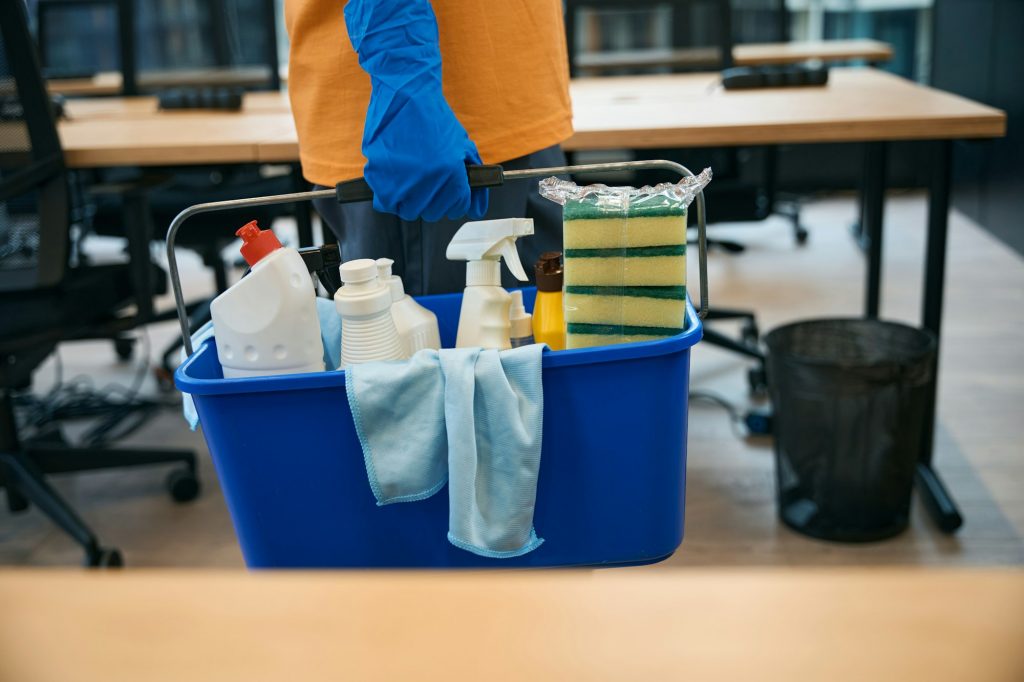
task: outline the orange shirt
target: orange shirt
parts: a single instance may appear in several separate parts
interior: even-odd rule
[[[431,0],[438,21],[444,92],[451,108],[474,141],[485,163],[496,163],[516,158],[561,142],[572,134],[566,49],[561,0]],[[361,175],[365,160],[360,150],[371,79],[361,68],[348,37],[343,14],[344,0],[286,0],[286,23],[291,42],[288,85],[298,136],[303,173],[308,180],[326,186]]]

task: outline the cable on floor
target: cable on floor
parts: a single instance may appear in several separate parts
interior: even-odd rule
[[[129,387],[118,383],[110,383],[101,388],[96,387],[90,377],[82,375],[65,383],[63,362],[59,349],[55,353],[56,384],[42,396],[26,392],[15,397],[15,404],[22,409],[25,425],[39,429],[58,421],[92,418],[99,418],[81,437],[81,445],[87,447],[99,447],[130,435],[147,422],[159,408],[174,406],[176,402],[142,396],[141,391],[149,366],[151,346],[148,330],[142,329],[142,349],[136,372]]]

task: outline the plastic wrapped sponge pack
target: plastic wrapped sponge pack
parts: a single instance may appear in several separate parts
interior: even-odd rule
[[[542,181],[540,187],[542,196],[563,205],[564,279],[564,301],[567,330],[566,348],[578,348],[658,339],[682,333],[685,325],[687,209],[692,200],[711,178],[710,168],[698,175],[681,181],[640,188],[595,185],[579,186],[572,182],[551,178]]]

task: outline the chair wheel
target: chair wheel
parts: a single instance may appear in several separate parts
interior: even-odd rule
[[[89,567],[96,568],[119,568],[124,566],[123,556],[117,548],[100,548],[94,553],[90,553],[86,558],[85,564]]]
[[[795,227],[795,238],[798,245],[803,245],[807,242],[809,237],[809,233],[807,229],[800,226]]]
[[[199,480],[195,473],[188,468],[173,470],[166,479],[166,484],[168,491],[175,502],[182,503],[191,501],[197,498],[201,488]]]
[[[745,414],[744,419],[745,424],[750,435],[759,436],[764,436],[771,435],[773,431],[773,419],[772,415],[769,411],[759,410],[751,410]]]
[[[748,369],[748,383],[751,394],[756,395],[763,395],[767,392],[768,386],[766,370],[761,366]]]
[[[131,359],[134,352],[135,340],[131,338],[116,338],[114,341],[114,347],[117,357],[122,361],[127,361]]]

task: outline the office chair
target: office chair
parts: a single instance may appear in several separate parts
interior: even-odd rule
[[[56,42],[61,21],[73,16],[68,13],[83,7],[108,6],[116,9],[118,34],[108,36],[118,44],[123,82],[122,95],[149,91],[146,72],[165,71],[202,65],[230,69],[258,66],[268,74],[266,78],[245,84],[246,89],[277,91],[281,86],[277,46],[277,19],[274,0],[215,0],[201,5],[203,23],[181,27],[203,32],[196,51],[185,49],[190,41],[175,41],[164,25],[182,24],[181,7],[135,0],[39,0],[37,37],[44,70],[61,75],[76,66],[58,61],[61,55],[68,57],[66,47]],[[276,194],[308,189],[301,181],[301,172],[296,164],[289,175],[263,176],[259,167],[234,165],[162,168],[122,168],[76,173],[82,184],[138,184],[156,178],[142,200],[154,224],[165,228],[182,208],[195,203]],[[177,243],[199,254],[204,264],[212,270],[216,294],[228,287],[228,267],[221,255],[224,248],[235,240],[234,231],[253,218],[268,226],[278,217],[292,211],[309,211],[308,207],[262,207],[245,212],[197,216],[181,234]],[[126,205],[123,193],[100,193],[84,191],[90,203],[85,227],[96,234],[122,236],[122,213],[142,209]],[[181,344],[178,338],[163,351],[156,375],[162,388],[172,388],[172,376]],[[209,299],[189,306],[194,328],[209,320]],[[115,349],[120,359],[130,359],[133,347],[127,338],[116,341]],[[79,54],[73,63],[95,56],[92,50]],[[124,28],[141,24],[140,38]],[[303,235],[304,246],[311,244],[311,236]],[[93,25],[88,28],[94,32],[104,27]]]
[[[41,429],[28,433],[20,426],[15,403],[18,392],[30,385],[33,372],[62,341],[93,338],[112,338],[146,321],[152,309],[154,265],[150,262],[148,223],[128,226],[131,262],[98,266],[70,262],[70,234],[68,178],[57,130],[29,31],[23,2],[0,2],[0,265],[0,427],[0,486],[6,489],[8,508],[14,513],[34,504],[83,547],[88,566],[119,566],[124,562],[118,549],[103,546],[83,520],[49,483],[48,475],[127,466],[176,463],[185,465],[169,478],[172,496],[183,502],[198,495],[195,455],[187,450],[114,449],[70,446],[58,429]],[[137,313],[125,316],[122,310],[134,303]]]
[[[157,226],[165,228],[183,208],[196,203],[294,192],[294,180],[287,175],[267,178],[261,177],[257,166],[234,166],[230,167],[199,167],[173,170],[173,175],[164,175],[165,180],[147,193],[146,215]],[[287,213],[288,207],[271,207],[199,215],[182,230],[177,241],[178,245],[196,252],[213,275],[214,297],[229,287],[229,266],[222,254],[225,248],[236,240],[235,230],[252,219],[270,227],[276,218]],[[127,207],[127,195],[91,192],[91,209],[88,221],[90,232],[102,235],[124,235],[122,216]],[[156,373],[161,388],[173,389],[173,371],[178,361],[181,339],[176,338],[162,350]],[[120,182],[139,183],[152,176],[154,171],[143,173],[134,169],[117,169],[103,175],[103,181],[108,184],[115,179]],[[209,320],[209,307],[212,297],[189,303],[189,310],[192,328],[197,328]],[[121,359],[128,359],[130,352],[122,345],[118,352]],[[170,319],[170,313],[159,318]]]

